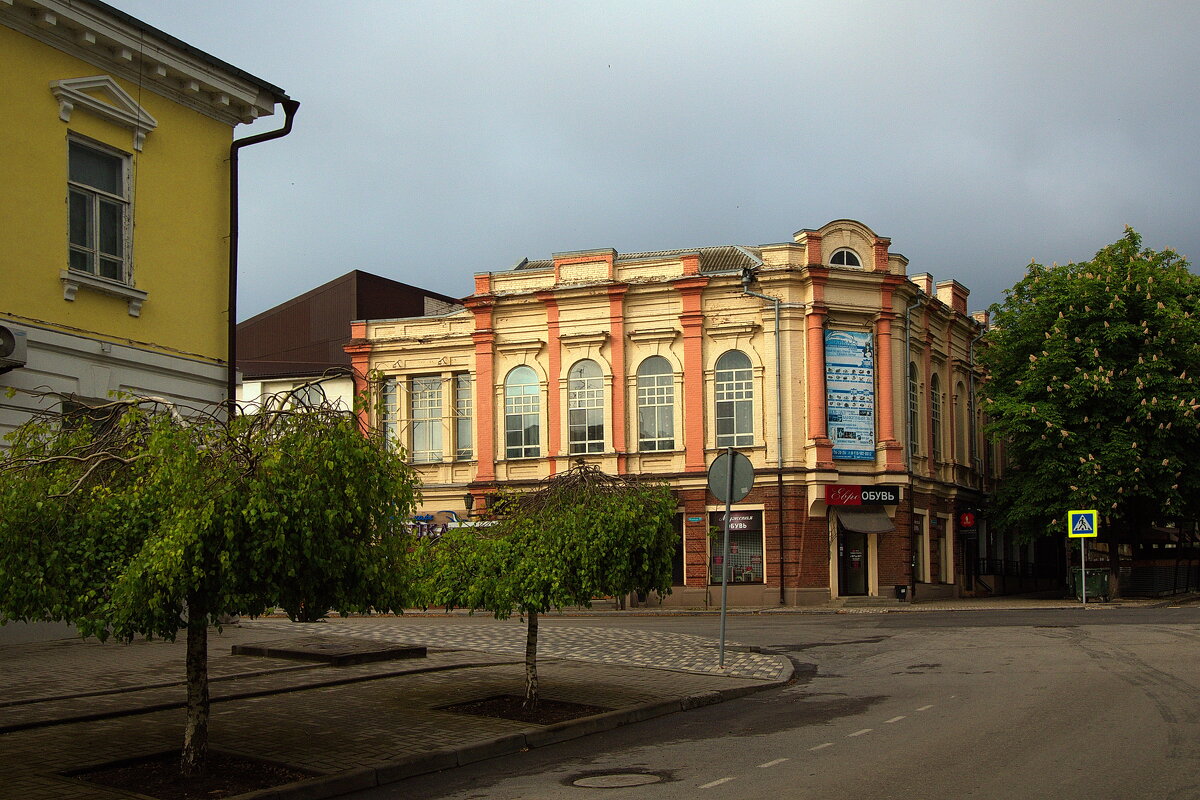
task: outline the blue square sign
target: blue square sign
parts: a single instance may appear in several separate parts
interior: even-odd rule
[[[1098,533],[1098,512],[1094,510],[1070,510],[1068,514],[1068,537],[1075,538],[1097,537]]]

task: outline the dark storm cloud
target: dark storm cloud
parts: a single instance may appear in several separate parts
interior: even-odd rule
[[[183,5],[148,0],[115,0],[122,9],[285,88],[303,104],[292,136],[243,152],[243,317],[356,267],[457,296],[471,291],[470,274],[559,251],[612,246],[621,251],[789,240],[792,232],[843,217],[859,218],[911,259],[910,270],[958,280],[971,287],[973,309],[998,301],[1031,258],[1046,262],[1088,258],[1132,224],[1153,248],[1170,246],[1200,258],[1196,218],[1200,189],[1197,147],[1200,10],[1192,3],[983,3],[573,3],[215,2]]]

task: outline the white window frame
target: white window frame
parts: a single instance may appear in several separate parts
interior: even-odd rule
[[[941,461],[943,456],[942,427],[942,403],[940,379],[936,372],[930,376],[930,423],[931,457],[935,463]]]
[[[589,358],[574,363],[568,372],[568,452],[572,455],[603,453],[605,442],[605,397],[603,372],[599,364]]]
[[[840,248],[831,253],[829,265],[833,266],[852,269],[863,269],[863,264],[861,258],[856,251],[850,248]]]
[[[67,205],[68,227],[68,247],[67,272],[127,286],[131,284],[132,248],[132,213],[131,156],[118,150],[72,135],[68,140],[68,192]],[[72,179],[70,169],[71,153],[76,147],[117,161],[120,165],[119,194]],[[119,207],[120,213],[120,228],[119,239],[121,251],[119,255],[101,252],[101,210],[106,205]],[[74,196],[85,198],[88,210],[85,224],[89,241],[81,244],[72,241],[72,232],[76,226]],[[116,261],[120,260],[120,276],[103,275],[101,261]],[[77,254],[87,258],[87,263],[81,267],[73,263]]]
[[[443,460],[443,426],[444,422],[443,395],[443,377],[439,374],[408,377],[409,458],[414,463],[436,463]]]
[[[674,392],[675,386],[674,373],[670,363],[666,358],[657,355],[647,357],[640,363],[636,375],[636,421],[639,453],[675,450],[674,420],[675,408]],[[657,367],[659,361],[665,367],[665,371],[648,372],[648,365]],[[643,424],[643,417],[649,417],[652,424],[648,432]]]
[[[754,442],[754,388],[753,363],[745,353],[739,350],[728,350],[717,359],[714,374],[714,427],[717,447],[732,447],[752,446]],[[745,364],[732,367],[721,364],[736,356],[744,360]],[[739,412],[742,408],[747,425],[739,427]],[[722,421],[730,421],[728,432],[721,433]]]
[[[506,459],[536,458],[541,456],[540,434],[541,426],[541,388],[536,371],[528,365],[518,365],[507,373],[504,384],[504,420],[505,454]],[[513,376],[521,370],[527,370],[532,379],[528,382],[516,383]],[[509,443],[512,434],[520,438],[516,444]]]
[[[908,373],[908,402],[909,436],[908,446],[910,457],[915,457],[919,451],[918,444],[920,440],[920,408],[919,371],[915,362],[910,362]]]

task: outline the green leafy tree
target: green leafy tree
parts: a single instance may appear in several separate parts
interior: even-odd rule
[[[677,503],[668,487],[609,476],[596,468],[582,464],[545,480],[534,491],[502,495],[503,516],[492,525],[452,530],[434,544],[424,545],[423,561],[428,564],[428,600],[434,604],[491,611],[498,619],[520,613],[527,622],[525,706],[533,709],[540,699],[536,659],[539,615],[558,607],[589,606],[593,598],[635,591],[669,593],[676,536],[673,523]]]
[[[1031,263],[1023,280],[1007,292],[1005,302],[992,308],[993,326],[979,355],[988,376],[982,390],[992,434],[1005,443],[1010,464],[995,496],[995,521],[1026,539],[1042,535],[1065,536],[1066,510],[1095,508],[1101,513],[1101,538],[1110,542],[1111,590],[1116,595],[1117,542],[1134,542],[1157,520],[1195,520],[1200,507],[1200,424],[1194,378],[1200,371],[1200,280],[1176,252],[1142,249],[1140,236],[1130,228],[1121,239],[1099,251],[1091,261],[1051,267]]]
[[[313,619],[333,607],[345,612],[405,607],[409,542],[404,520],[415,506],[417,481],[409,467],[378,438],[363,436],[354,413],[325,406],[297,411],[278,407],[224,421],[215,412],[183,416],[163,401],[127,398],[91,411],[87,417],[49,416],[26,423],[10,436],[11,448],[0,462],[0,621],[66,620],[84,635],[128,641],[139,636],[173,638],[186,629],[187,718],[180,769],[188,776],[204,771],[208,737],[207,630],[228,615],[254,615],[281,606],[295,619]]]

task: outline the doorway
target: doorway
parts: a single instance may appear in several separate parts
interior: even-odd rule
[[[843,530],[838,534],[838,559],[839,595],[844,596],[865,596],[869,594],[868,545],[867,534]]]

